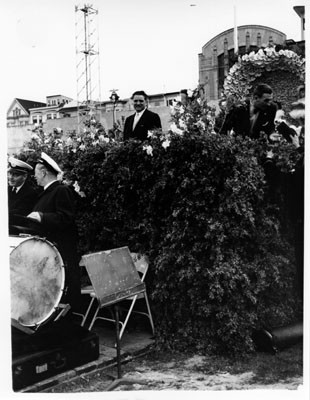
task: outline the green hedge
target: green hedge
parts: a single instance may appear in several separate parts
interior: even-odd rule
[[[49,150],[35,140],[26,146],[36,150],[30,154],[26,149],[21,156],[34,161],[37,152],[42,149],[58,161],[66,172],[65,177],[68,182],[79,186],[85,197],[77,196],[77,219],[80,236],[80,253],[126,246],[132,251],[149,254],[150,269],[147,284],[157,331],[157,343],[162,346],[180,349],[191,347],[201,350],[239,354],[253,350],[251,335],[253,327],[282,325],[294,319],[299,307],[294,292],[294,260],[289,227],[282,222],[284,206],[281,189],[275,199],[270,198],[263,167],[267,146],[264,140],[256,141],[213,134],[201,135],[198,131],[190,134],[171,134],[165,138],[155,134],[146,142],[109,142],[93,137],[83,138],[86,148],[79,148],[81,140],[75,141],[74,148],[64,140],[60,146],[54,141]],[[275,153],[275,161],[286,166],[289,161],[291,147],[283,143]],[[168,140],[167,147],[163,148],[163,140]]]

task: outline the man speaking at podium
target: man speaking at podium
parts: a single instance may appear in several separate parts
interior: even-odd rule
[[[57,176],[61,171],[60,167],[53,159],[42,151],[41,158],[37,162],[35,168],[35,178],[38,185],[43,187],[43,191],[38,197],[37,201],[28,217],[36,220],[40,223],[41,233],[48,240],[55,243],[63,259],[65,266],[65,278],[66,292],[65,297],[62,301],[70,304],[73,311],[79,308],[80,294],[80,275],[77,251],[77,229],[75,224],[74,195],[73,191],[67,186],[57,180]]]

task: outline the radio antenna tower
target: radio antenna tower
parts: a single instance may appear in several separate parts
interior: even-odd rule
[[[75,5],[75,29],[76,51],[76,68],[77,90],[77,134],[81,133],[84,123],[92,118],[96,118],[101,101],[100,80],[99,40],[98,17],[98,10],[94,8],[91,4],[85,4],[81,6]]]

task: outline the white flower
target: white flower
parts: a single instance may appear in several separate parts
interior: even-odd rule
[[[175,106],[170,106],[170,112],[172,116],[175,115],[176,111],[176,110]]]
[[[66,143],[69,147],[70,146],[74,143],[73,142],[72,138],[68,137],[66,141]]]
[[[73,185],[74,188],[76,192],[79,192],[80,191],[80,187],[77,181],[75,181]]]
[[[143,147],[143,151],[144,149],[147,153],[149,155],[153,156],[153,150],[152,146],[148,145],[144,145]]]
[[[246,54],[242,56],[242,61],[248,61],[249,60],[249,56],[250,55]]]
[[[198,120],[196,124],[195,124],[199,129],[203,129],[204,131],[205,127],[205,123],[201,120]]]
[[[193,91],[190,89],[187,90],[188,97],[192,97],[193,95]]]
[[[174,133],[179,135],[183,135],[183,130],[182,130],[177,127],[175,122],[173,122],[170,126],[170,130]]]
[[[290,50],[286,50],[286,54],[288,58],[292,58],[295,54],[294,52]]]
[[[91,139],[94,139],[95,137],[95,135],[92,131],[90,134]]]
[[[39,136],[35,133],[34,132],[31,136],[31,139],[36,140],[40,140]]]
[[[265,56],[263,49],[259,49],[258,53],[261,58],[264,58]]]
[[[185,110],[184,106],[183,105],[179,105],[181,106],[178,106],[178,110],[180,114],[184,114]]]
[[[162,147],[166,149],[166,148],[170,146],[170,142],[167,138],[164,142],[163,140]]]
[[[270,57],[276,54],[276,52],[275,47],[266,47],[264,50],[267,56]]]
[[[105,135],[101,135],[99,136],[99,140],[100,140],[104,142],[109,143],[110,141],[110,139],[109,138],[104,136]]]
[[[84,192],[80,190],[80,187],[77,181],[75,181],[73,185],[75,191],[82,197],[86,197],[85,193]]]
[[[154,136],[154,132],[149,130],[147,133],[147,137],[150,138]]]
[[[80,150],[85,150],[86,146],[83,144],[82,143],[79,147]]]
[[[181,120],[180,118],[179,123],[180,128],[185,130],[187,127],[187,126],[184,120],[182,118]]]
[[[95,145],[99,144],[99,140],[97,140],[93,142],[93,146],[97,146]]]

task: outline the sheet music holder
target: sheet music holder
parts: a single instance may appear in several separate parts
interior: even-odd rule
[[[80,264],[85,266],[86,268],[97,298],[101,307],[108,306],[132,296],[141,293],[145,290],[145,285],[140,278],[133,261],[128,246],[124,247],[83,255]]]
[[[146,290],[145,285],[141,280],[135,266],[129,250],[127,246],[124,247],[83,255],[80,265],[85,266],[90,279],[98,301],[101,307],[114,305],[115,316],[117,363],[117,368],[118,374],[117,379],[110,384],[106,390],[111,391],[121,384],[129,384],[140,383],[139,381],[122,379],[121,374],[120,349],[119,328],[119,312],[117,303],[127,298],[141,293]]]

